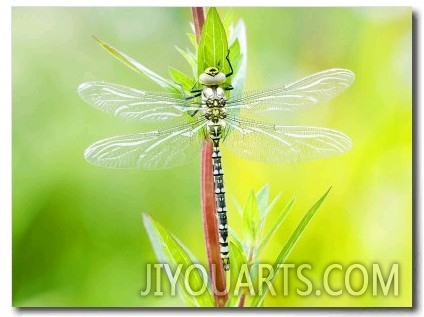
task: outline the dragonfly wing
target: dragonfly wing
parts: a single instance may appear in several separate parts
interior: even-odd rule
[[[328,157],[346,152],[351,148],[352,144],[350,138],[344,134],[338,131],[330,129],[318,127],[270,125],[261,123],[248,125],[239,123],[230,123],[231,129],[222,143],[231,151],[242,158],[263,163],[278,164],[287,163],[291,163]]]
[[[114,115],[128,119],[145,122],[150,122],[177,121],[183,117],[185,113],[189,113],[199,108],[185,100],[181,94],[163,93],[147,92],[136,89],[114,84],[102,82],[87,82],[82,84],[78,88],[78,93],[85,102],[96,108]],[[186,119],[190,120],[189,115]]]
[[[200,131],[205,124],[200,124],[195,126],[188,124],[187,125],[161,131],[143,132],[133,134],[117,136],[98,141],[87,148],[84,154],[86,160],[94,165],[105,167],[114,168],[147,169],[163,169],[183,165],[195,158],[199,156],[203,135]]]
[[[292,111],[300,111],[304,109],[327,101],[336,96],[352,84],[355,77],[354,73],[349,70],[343,69],[329,69],[327,70],[313,74],[283,87],[262,92],[246,93],[243,97],[230,100],[227,107],[229,109],[248,109],[244,115],[254,118],[258,116],[272,117],[279,114],[282,110],[283,112]]]

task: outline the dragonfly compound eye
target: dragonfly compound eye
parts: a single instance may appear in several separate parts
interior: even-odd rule
[[[211,73],[210,68],[207,68],[199,77],[199,83],[206,86],[217,86],[222,84],[226,81],[226,77],[224,73],[220,72],[217,71],[217,69],[215,68],[212,69],[216,70],[217,72],[213,71]]]

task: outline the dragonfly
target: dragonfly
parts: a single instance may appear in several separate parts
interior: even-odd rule
[[[351,139],[341,132],[329,128],[319,127],[288,125],[282,124],[288,113],[301,111],[328,101],[339,94],[352,84],[356,75],[350,70],[337,68],[321,71],[275,89],[244,93],[239,96],[226,97],[228,86],[224,84],[229,74],[225,74],[214,67],[208,67],[199,77],[198,81],[202,88],[196,94],[189,96],[182,93],[149,92],[116,84],[96,81],[83,83],[78,87],[79,94],[83,100],[93,107],[121,118],[138,121],[143,124],[154,124],[157,129],[110,137],[96,142],[86,149],[84,155],[88,162],[101,167],[142,169],[149,170],[170,168],[189,163],[193,159],[199,156],[203,141],[208,138],[213,142],[212,160],[221,258],[225,272],[230,269],[228,242],[227,212],[225,199],[224,176],[221,159],[221,145],[244,159],[271,164],[291,163],[327,157],[343,153],[349,150],[352,145]]]

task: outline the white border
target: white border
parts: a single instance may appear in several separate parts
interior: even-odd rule
[[[118,2],[110,1],[79,0],[55,2],[50,0],[36,1],[8,1],[2,0],[0,4],[0,32],[2,39],[0,58],[0,101],[0,147],[1,151],[0,178],[0,201],[1,207],[0,234],[1,265],[0,316],[48,316],[52,317],[61,316],[101,316],[146,315],[169,314],[171,310],[154,311],[150,310],[141,312],[128,310],[124,311],[87,310],[83,311],[62,310],[23,312],[11,308],[11,6],[18,6],[156,6],[237,6],[241,5],[246,6],[374,6],[412,6],[415,18],[416,46],[414,68],[418,66],[415,98],[416,109],[421,107],[420,98],[422,67],[422,63],[419,59],[419,53],[423,53],[422,6],[423,1],[384,1],[372,0],[362,1],[356,0],[336,1],[338,0],[316,2],[301,0],[294,2],[280,2],[265,0],[258,2],[225,1],[221,0],[211,1],[170,1],[158,0],[154,1],[122,0]],[[346,315],[367,314],[372,311],[338,311],[319,310],[311,311],[289,311],[273,310],[277,315],[282,313],[286,316],[294,316],[314,314],[323,315]],[[419,281],[416,280],[415,295],[416,305],[423,306],[422,279],[422,267],[421,250],[416,249],[416,266],[415,277],[419,277]],[[421,204],[421,193],[416,192],[417,196],[416,215],[414,219],[420,221],[416,225],[415,245],[422,248],[422,217],[418,208]],[[418,126],[415,141],[420,143],[415,146],[420,150],[415,157],[423,158],[422,152],[423,146],[423,130],[421,126],[424,114],[422,109],[414,113],[420,115],[416,122]],[[422,168],[417,168],[415,172],[419,172],[417,179],[418,184],[423,178]],[[172,314],[187,314],[187,311],[172,311]],[[238,315],[242,312],[232,310],[231,315]],[[418,307],[413,312],[420,313],[422,308]],[[201,313],[211,313],[210,309]],[[224,313],[220,309],[219,314]],[[200,311],[192,311],[197,314]],[[255,314],[259,313],[256,309]]]
[[[155,0],[157,1],[147,0],[143,1],[137,0],[122,0],[118,2],[110,0],[85,0],[63,1],[57,2],[50,0],[39,0],[35,1],[27,0],[18,0],[12,1],[1,1],[7,3],[6,7],[17,6],[109,6],[113,7],[132,6],[146,6],[157,7],[162,6],[177,7],[205,6],[226,7],[231,6],[252,7],[263,6],[276,7],[335,7],[358,6],[412,6],[418,9],[421,5],[421,0],[408,1],[376,0],[360,0],[356,1],[350,0],[339,0],[313,1],[309,0],[287,1],[264,0],[260,1],[250,1],[242,2],[234,0],[197,1],[177,0],[178,1],[166,0]]]
[[[11,305],[11,8],[1,4],[0,11],[0,34],[2,34],[2,41],[0,57],[0,69],[1,83],[0,88],[0,147],[1,151],[0,174],[0,205],[1,203],[0,213],[1,217],[0,222],[0,242],[1,253],[0,280],[2,284],[0,292],[0,306],[2,314],[7,311],[9,316],[18,316],[16,311],[11,311],[10,307]]]

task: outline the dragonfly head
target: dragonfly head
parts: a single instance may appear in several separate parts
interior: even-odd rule
[[[220,72],[216,67],[209,67],[205,69],[205,70],[199,77],[199,83],[206,86],[217,86],[222,84],[226,81],[226,77],[224,73]]]

